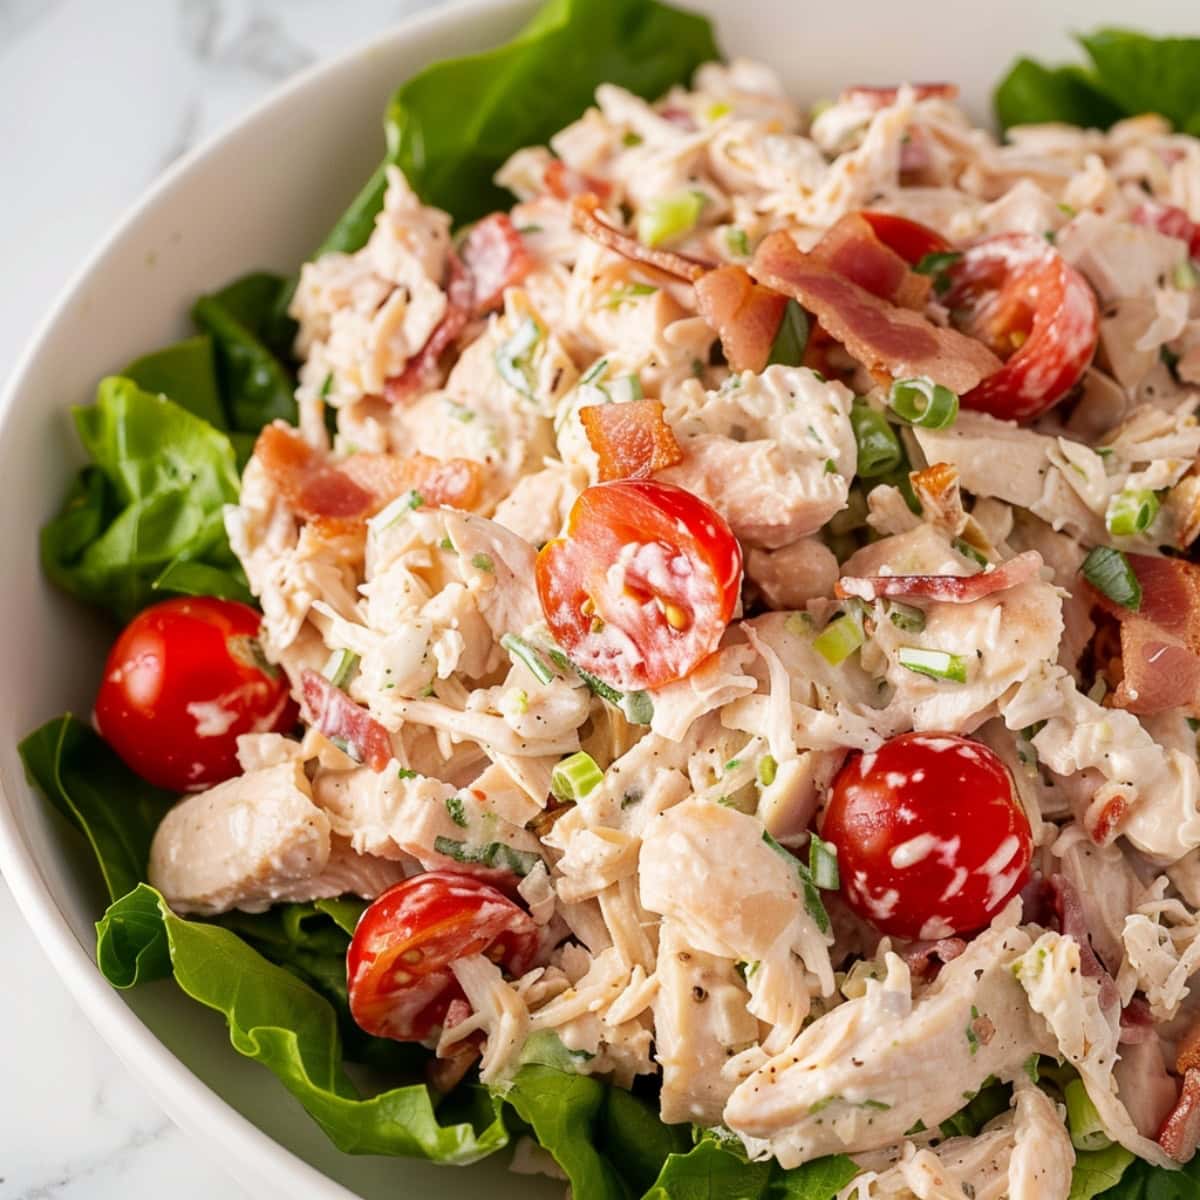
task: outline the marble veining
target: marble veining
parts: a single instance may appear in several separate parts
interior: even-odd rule
[[[0,361],[9,369],[46,309],[86,254],[155,177],[181,154],[240,114],[290,75],[393,24],[432,0],[161,0],[0,0],[0,158],[7,164],[0,194],[0,257],[5,279],[0,291]],[[4,1087],[0,1089],[0,1200],[132,1200],[169,1195],[172,1200],[244,1200],[251,1195],[226,1174],[217,1155],[180,1132],[95,1034],[41,953],[5,887],[0,883],[0,961],[7,965],[0,1000]]]

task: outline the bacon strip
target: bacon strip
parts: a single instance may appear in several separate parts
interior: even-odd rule
[[[1163,234],[1185,242],[1188,246],[1190,256],[1194,258],[1200,257],[1200,225],[1192,221],[1186,212],[1178,207],[1153,201],[1145,201],[1136,207],[1131,218],[1134,223],[1154,229]]]
[[[901,956],[912,974],[923,980],[935,974],[940,967],[963,954],[967,947],[967,942],[961,938],[954,937],[928,941],[914,941],[901,951]]]
[[[764,239],[757,249],[749,272],[762,284],[794,298],[815,315],[827,332],[869,369],[883,371],[895,378],[925,376],[961,395],[1002,367],[999,359],[980,342],[950,329],[936,326],[921,315],[883,300],[836,272],[814,255],[802,252],[785,232],[777,232]]]
[[[744,267],[729,265],[707,272],[694,281],[698,312],[718,334],[727,361],[733,370],[760,372],[765,369],[787,305],[787,297],[754,282]]]
[[[1104,1011],[1119,1006],[1119,995],[1116,984],[1095,953],[1085,919],[1081,902],[1073,884],[1062,874],[1051,875],[1049,882],[1054,894],[1061,933],[1074,939],[1080,948],[1081,970],[1084,976],[1099,980],[1099,1004]]]
[[[578,411],[589,442],[599,458],[599,479],[603,482],[619,479],[648,477],[655,472],[677,464],[683,460],[683,455],[671,428],[665,421],[662,403],[651,398],[625,402],[585,406]]]
[[[646,246],[630,234],[620,231],[599,216],[600,203],[596,195],[575,196],[571,205],[572,224],[586,236],[626,258],[674,279],[694,283],[713,265],[694,258],[669,251]]]
[[[1178,1162],[1185,1163],[1193,1157],[1200,1142],[1200,1069],[1191,1066],[1184,1073],[1183,1083],[1179,1099],[1166,1118],[1157,1136],[1158,1143],[1167,1154]]]
[[[316,671],[306,669],[301,672],[301,685],[304,702],[310,716],[310,723],[331,739],[342,740],[351,755],[377,772],[383,771],[393,757],[390,736],[387,730],[364,709]]]
[[[1041,556],[1035,551],[1026,551],[990,570],[967,576],[931,575],[844,577],[835,584],[835,594],[840,598],[857,597],[869,602],[878,598],[921,599],[953,603],[969,603],[996,592],[1012,588],[1037,577],[1042,564]]]
[[[912,271],[906,261],[880,239],[872,225],[861,212],[846,214],[828,229],[810,253],[812,258],[874,295],[897,305],[920,312],[924,309],[932,287],[931,278]]]
[[[1107,702],[1142,716],[1178,707],[1200,713],[1200,567],[1180,559],[1136,554],[1125,555],[1142,589],[1142,601],[1137,613],[1116,604],[1093,587],[1092,593],[1100,607],[1119,622],[1121,650],[1120,663],[1122,678]]]
[[[424,503],[469,508],[477,502],[483,485],[481,464],[465,459],[440,460],[419,454],[406,457],[388,454],[358,453],[336,464],[306,442],[296,430],[277,422],[262,429],[253,453],[297,516],[306,521],[318,522],[327,534],[347,533],[367,520],[392,500],[410,490],[418,491]]]

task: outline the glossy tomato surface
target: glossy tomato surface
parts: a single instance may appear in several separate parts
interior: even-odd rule
[[[709,505],[685,489],[651,480],[622,480],[588,487],[577,499],[569,517],[566,535],[543,546],[536,563],[537,586],[547,625],[563,649],[580,666],[615,687],[627,690],[658,686],[685,677],[715,650],[737,606],[742,576],[741,548],[724,519]]]
[[[235,742],[240,733],[288,731],[299,717],[284,673],[266,663],[258,642],[260,615],[252,607],[232,601],[206,597],[172,599],[145,609],[128,624],[110,651],[94,708],[98,730],[130,768],[149,781],[168,790],[183,791],[211,786],[239,773]]]
[[[1029,234],[1005,234],[985,239],[966,249],[961,259],[946,272],[952,286],[942,299],[959,329],[985,342],[1005,363],[959,400],[963,406],[1003,419],[1029,422],[1055,405],[1079,382],[1093,358],[1099,337],[1099,315],[1096,297],[1090,285],[1045,239]]]
[[[864,209],[861,215],[871,226],[877,238],[912,266],[916,266],[926,255],[951,251],[951,244],[937,232],[918,222],[893,214]]]
[[[885,933],[904,938],[934,939],[979,930],[1020,890],[1028,876],[1032,847],[1030,825],[1016,798],[1008,770],[988,747],[960,736],[941,733],[906,733],[890,740],[876,752],[854,755],[834,779],[820,834],[837,847],[843,897],[858,914]]]
[[[517,976],[531,966],[538,942],[537,928],[528,913],[491,885],[458,872],[436,871],[415,876],[388,889],[365,910],[356,927],[346,960],[350,1009],[355,1021],[369,1034],[401,1041],[427,1042],[435,1038],[453,1001],[466,1001],[449,964],[471,955],[484,954]]]

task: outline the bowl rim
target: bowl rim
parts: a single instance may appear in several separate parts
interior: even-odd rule
[[[102,976],[91,954],[79,941],[19,829],[15,810],[0,780],[0,870],[26,923],[88,1022],[173,1121],[194,1141],[202,1139],[227,1151],[239,1165],[237,1180],[252,1176],[274,1193],[328,1200],[354,1200],[354,1193],[293,1153],[250,1120],[190,1070],[153,1032]],[[511,12],[514,17],[532,7],[532,0],[451,0],[391,23],[335,55],[304,68],[174,161],[128,206],[69,277],[27,341],[0,396],[0,440],[8,436],[17,400],[65,312],[117,245],[167,193],[184,184],[227,141],[259,122],[268,122],[298,94],[343,71],[362,56],[380,51],[415,35],[423,36],[478,17]],[[27,781],[17,779],[14,786],[32,788]]]

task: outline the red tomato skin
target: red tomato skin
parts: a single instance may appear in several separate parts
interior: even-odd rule
[[[95,721],[100,732],[130,769],[153,784],[172,791],[199,790],[240,774],[236,753],[237,736],[252,732],[285,732],[294,726],[299,716],[284,672],[265,670],[257,644],[261,615],[246,604],[209,597],[171,599],[143,610],[126,626],[109,653],[95,705]]]
[[[454,1001],[465,1003],[465,995],[450,969],[451,962],[480,952],[500,963],[513,975],[521,975],[531,966],[539,944],[538,930],[528,913],[491,885],[456,871],[425,872],[392,886],[371,903],[360,918],[347,953],[348,996],[352,1017],[368,1034],[400,1041],[432,1042]]]
[[[583,490],[572,509],[565,536],[545,544],[536,562],[536,581],[545,618],[557,641],[578,665],[623,691],[657,686],[685,677],[715,651],[737,606],[742,579],[742,549],[723,518],[705,502],[684,489],[651,479],[609,481]],[[666,605],[675,605],[685,620],[681,628],[670,627]],[[620,588],[614,580],[613,567],[622,557],[628,561]]]
[[[961,406],[1007,420],[1030,422],[1062,400],[1081,378],[1094,357],[1099,335],[1099,312],[1095,293],[1085,279],[1045,240],[1029,234],[1001,234],[969,246],[947,272],[952,287],[941,299],[964,331],[983,340],[1005,360],[1003,367],[960,398]],[[1024,339],[1015,345],[1013,334]]]
[[[927,254],[946,253],[952,249],[951,244],[936,231],[918,222],[893,214],[864,209],[861,215],[871,226],[877,238],[912,266],[916,266]]]
[[[1017,800],[1007,769],[991,750],[977,742],[949,733],[906,733],[890,740],[876,752],[852,756],[834,779],[820,834],[837,847],[842,896],[854,911],[884,933],[903,938],[937,938],[973,932],[985,926],[1021,888],[1028,878],[1033,845],[1029,823]]]

